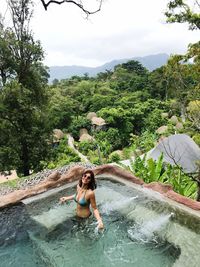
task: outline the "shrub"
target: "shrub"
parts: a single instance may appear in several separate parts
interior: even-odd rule
[[[119,162],[121,159],[119,154],[115,153],[111,153],[109,156],[109,162],[112,162],[110,163],[115,162]]]

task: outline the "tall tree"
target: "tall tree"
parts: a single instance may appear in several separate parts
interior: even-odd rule
[[[38,168],[40,160],[44,158],[47,152],[48,127],[47,127],[45,110],[47,98],[46,87],[48,75],[46,70],[42,63],[43,55],[43,51],[39,42],[35,41],[32,33],[29,27],[29,23],[32,16],[32,0],[9,0],[8,2],[10,7],[12,20],[12,28],[1,27],[0,52],[2,48],[7,53],[8,57],[4,56],[0,53],[1,57],[0,61],[2,86],[0,93],[0,111],[1,133],[0,137],[1,147],[1,170],[8,170],[15,168],[21,173],[28,176],[30,171]]]

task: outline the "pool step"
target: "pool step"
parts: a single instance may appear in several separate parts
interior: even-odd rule
[[[61,224],[69,218],[75,216],[75,205],[72,201],[70,204],[66,204],[58,205],[51,209],[40,214],[34,216],[30,216],[33,221],[41,225],[42,226],[49,232],[53,230],[60,224]]]

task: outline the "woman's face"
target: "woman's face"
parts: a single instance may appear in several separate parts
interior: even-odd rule
[[[85,184],[85,185],[90,183],[91,179],[91,177],[90,173],[85,173],[84,175],[83,173],[82,179],[82,183]]]

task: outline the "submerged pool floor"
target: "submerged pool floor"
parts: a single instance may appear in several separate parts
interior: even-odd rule
[[[46,199],[25,205],[18,206],[3,210],[0,215],[1,230],[0,231],[0,267],[63,267],[87,267],[85,266],[108,267],[112,266],[119,267],[127,267],[131,266],[140,267],[172,267],[180,255],[180,249],[163,238],[165,229],[168,227],[169,218],[168,214],[160,215],[157,218],[141,223],[134,219],[134,212],[139,204],[141,196],[135,191],[119,183],[103,180],[99,182],[96,194],[97,202],[106,228],[102,231],[98,231],[96,222],[94,218],[83,220],[77,219],[74,212],[75,202],[68,205],[58,206],[58,200],[60,195],[72,193],[76,188],[67,189],[59,194],[51,196]],[[141,207],[140,217],[144,216],[142,207]],[[163,235],[158,235],[160,230]]]

